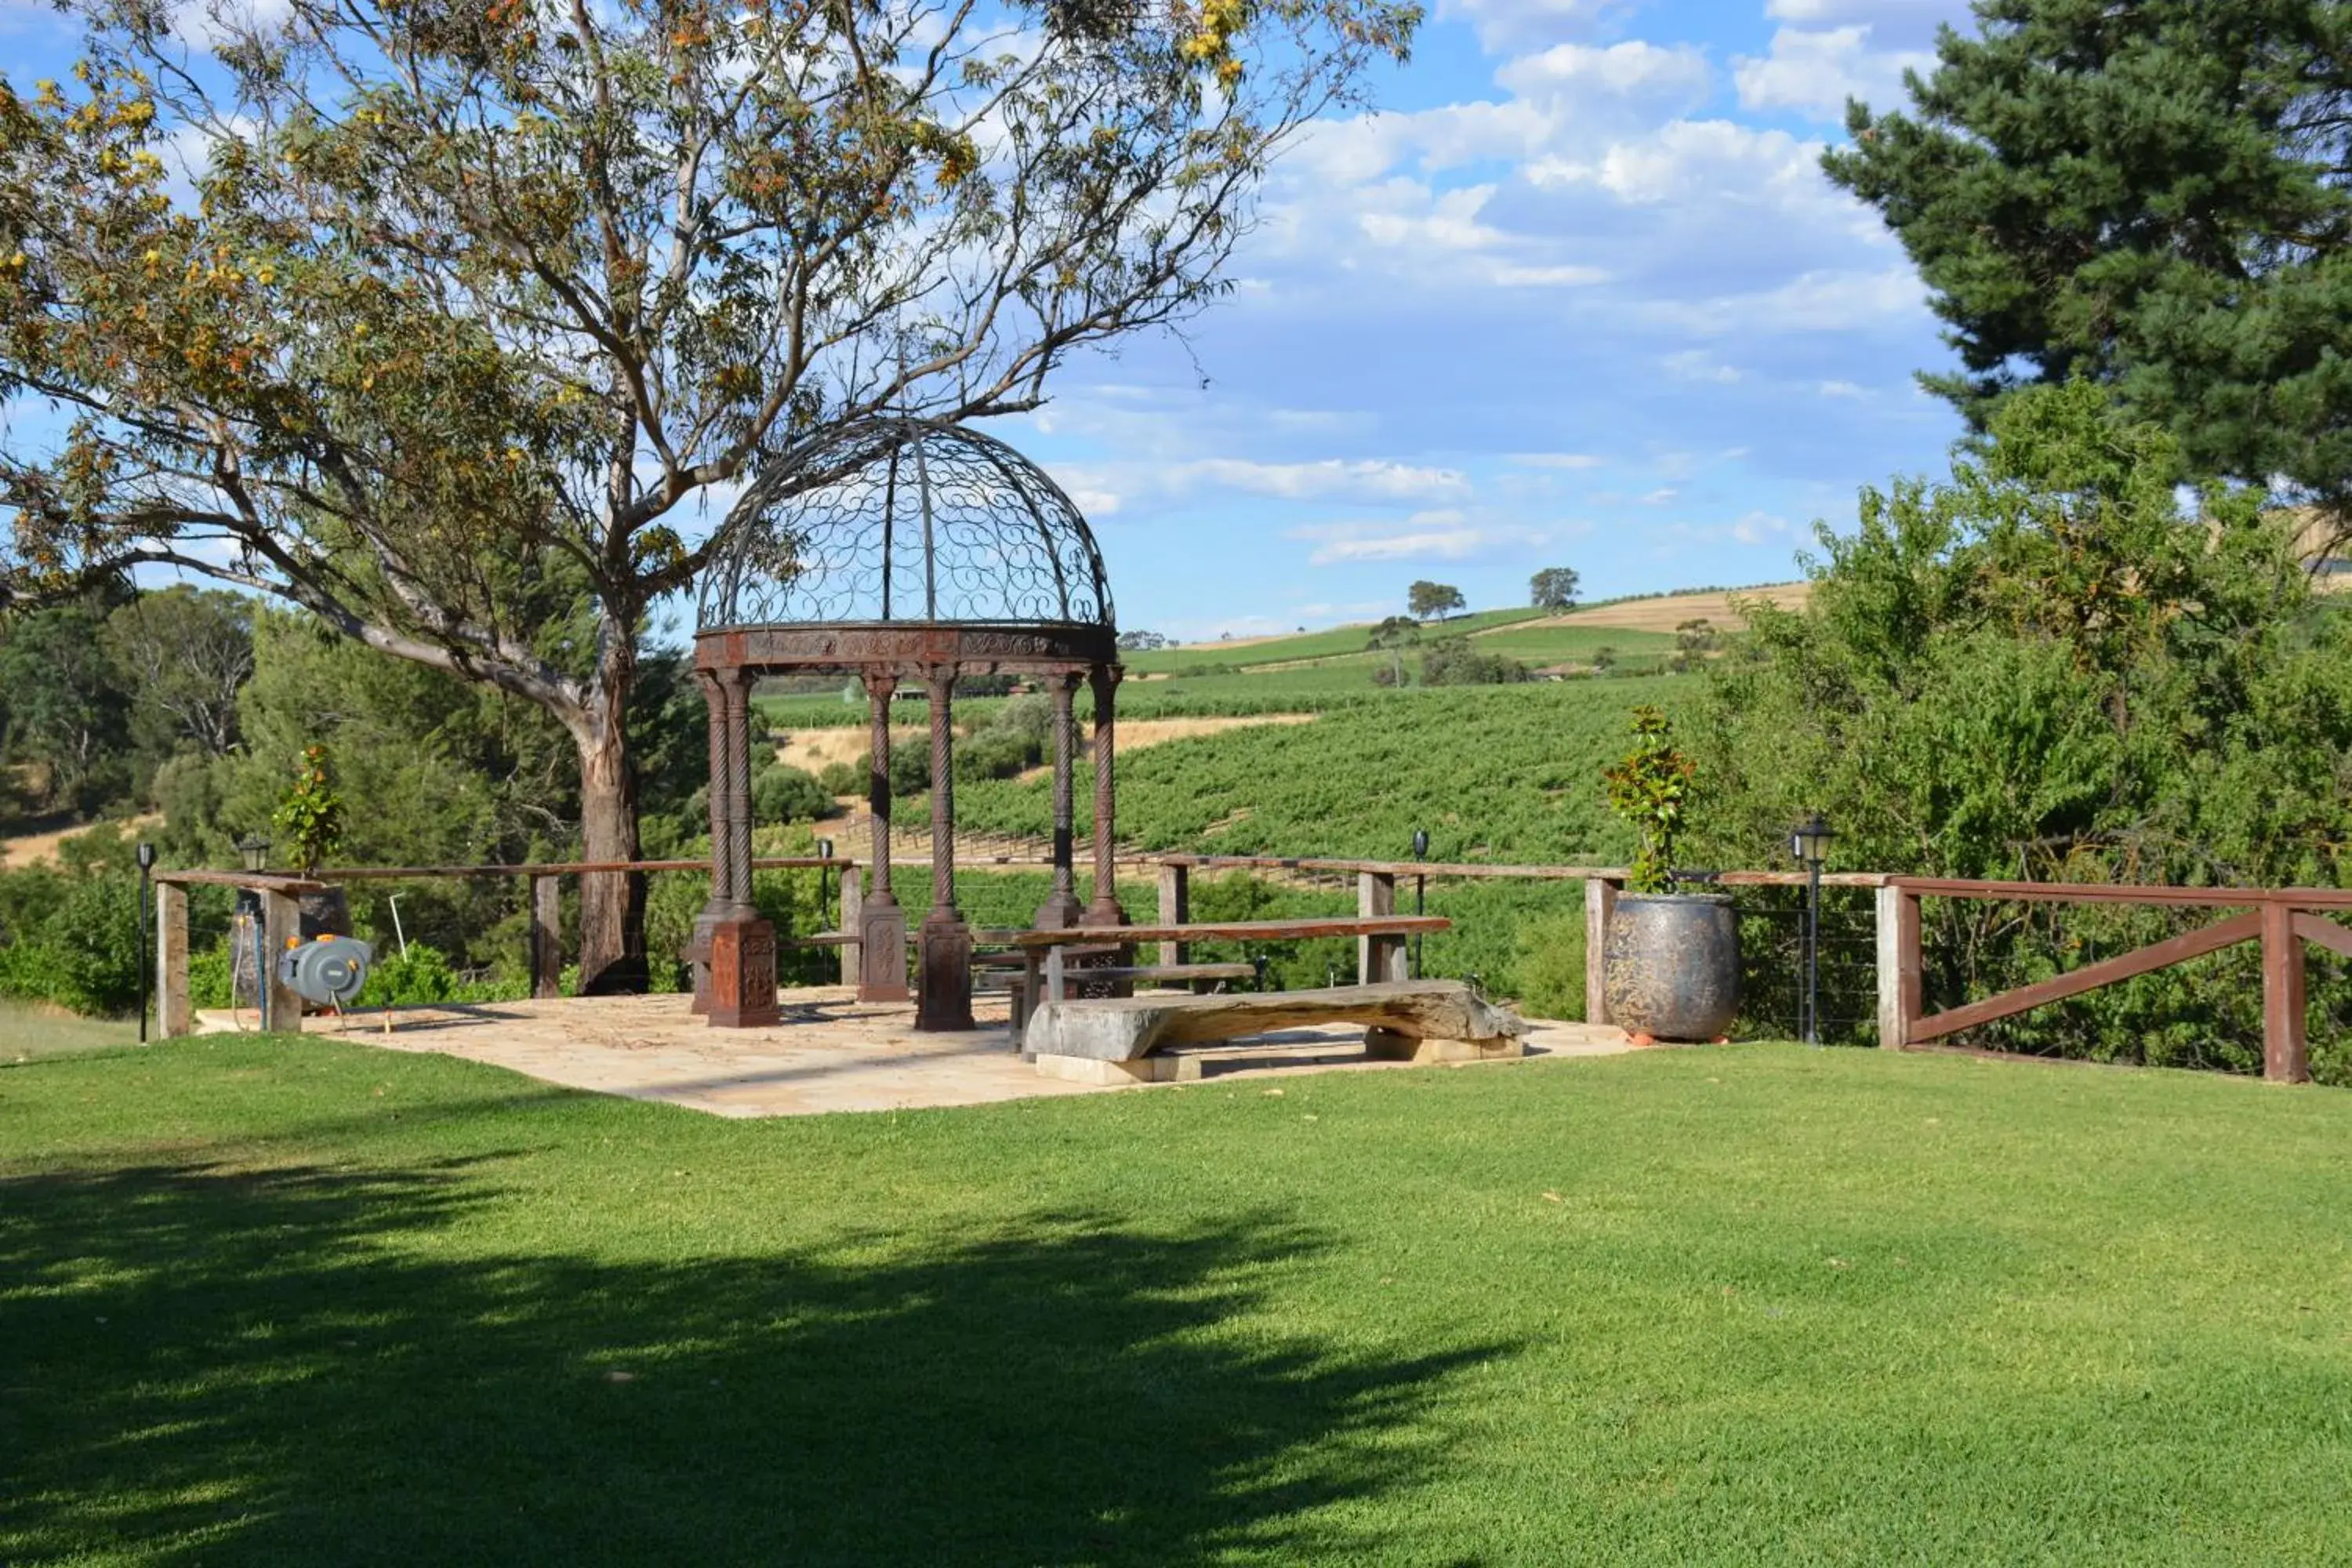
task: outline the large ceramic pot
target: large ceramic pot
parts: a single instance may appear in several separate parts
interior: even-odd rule
[[[1618,898],[1605,937],[1603,986],[1611,1021],[1631,1033],[1665,1040],[1703,1041],[1722,1037],[1736,1016],[1740,963],[1737,917],[1730,897],[1721,894],[1627,895]]]

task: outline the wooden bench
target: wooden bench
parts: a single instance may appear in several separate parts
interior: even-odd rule
[[[1423,980],[1282,992],[1209,995],[1176,994],[1047,1002],[1034,1011],[1023,1037],[1024,1049],[1046,1076],[1108,1083],[1174,1079],[1198,1064],[1161,1054],[1167,1047],[1227,1041],[1283,1028],[1344,1023],[1364,1025],[1367,1055],[1423,1063],[1518,1058],[1526,1025],[1516,1015],[1488,1004],[1459,980]]]
[[[1024,954],[1031,975],[1031,993],[1056,1001],[1064,994],[1050,981],[1062,963],[1056,952],[1091,946],[1129,947],[1145,942],[1181,944],[1206,941],[1276,942],[1330,937],[1362,938],[1368,949],[1360,981],[1403,981],[1406,944],[1410,936],[1450,931],[1452,922],[1444,917],[1385,915],[1213,922],[1171,922],[1127,926],[1087,926],[1040,931],[991,931],[991,945],[1016,949]]]
[[[1090,966],[1068,971],[1076,983],[1084,985],[1119,984],[1181,985],[1248,980],[1263,985],[1263,963],[1187,963],[1160,964]],[[1015,1040],[1020,1038],[1035,999],[1031,975],[1024,972],[1004,974],[991,988],[1005,991],[1011,1000],[1011,1024]]]
[[[1450,930],[1451,921],[1436,916],[1362,915],[1323,919],[1171,923],[1008,933],[1008,942],[1030,958],[1025,993],[1037,1001],[1014,1036],[1016,1045],[1049,1075],[1107,1082],[1175,1077],[1180,1064],[1152,1057],[1159,1046],[1234,1038],[1304,1023],[1360,1022],[1368,1025],[1367,1048],[1418,1059],[1453,1059],[1517,1054],[1517,1019],[1486,1005],[1459,982],[1413,982],[1403,976],[1404,944],[1411,936]],[[1069,949],[1108,942],[1278,942],[1326,937],[1359,937],[1368,950],[1366,984],[1272,994],[1070,998],[1067,985],[1100,972],[1066,969],[1063,958]]]

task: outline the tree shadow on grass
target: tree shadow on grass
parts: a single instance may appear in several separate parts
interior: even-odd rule
[[[1085,1213],[1024,1219],[982,1237],[867,1237],[784,1256],[665,1263],[492,1252],[466,1238],[499,1194],[457,1163],[399,1174],[176,1165],[0,1181],[0,1563],[79,1556],[172,1563],[1187,1563],[1238,1556],[1341,1558],[1378,1553],[1321,1506],[1405,1489],[1446,1455],[1434,1397],[1451,1372],[1503,1346],[1409,1358],[1339,1353],[1244,1320],[1275,1270],[1323,1245],[1276,1215],[1150,1233]]]

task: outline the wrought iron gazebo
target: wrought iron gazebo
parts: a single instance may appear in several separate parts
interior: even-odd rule
[[[955,903],[952,697],[960,677],[1010,671],[1040,680],[1054,704],[1055,823],[1052,893],[1035,915],[1039,929],[1119,922],[1112,868],[1114,696],[1120,675],[1111,594],[1094,538],[1077,508],[1046,474],[1000,440],[961,426],[887,416],[848,424],[761,478],[737,508],[701,581],[695,665],[709,705],[712,893],[694,929],[700,1006],[714,1026],[761,1026],[776,1019],[774,933],[751,905],[750,689],[765,674],[839,673],[861,678],[870,708],[871,882],[858,931],[860,1000],[905,1001],[907,918],[890,891],[890,705],[900,684],[919,681],[929,696],[933,900],[920,925],[917,1028],[935,1031],[971,1028],[971,932]],[[1078,904],[1073,861],[1074,694],[1081,680],[1091,682],[1096,714],[1093,902]]]

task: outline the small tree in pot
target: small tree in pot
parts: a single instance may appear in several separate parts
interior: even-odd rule
[[[1737,920],[1730,898],[1722,894],[1677,892],[1674,879],[1675,845],[1684,828],[1696,767],[1674,743],[1671,723],[1655,707],[1644,705],[1633,710],[1634,748],[1605,773],[1610,807],[1636,828],[1640,846],[1607,928],[1603,948],[1603,991],[1611,1019],[1639,1039],[1708,1040],[1721,1037],[1736,1016],[1740,966]]]
[[[346,806],[335,786],[328,747],[315,742],[303,750],[293,780],[271,819],[304,876],[315,877],[322,863],[342,847]],[[300,896],[299,934],[307,939],[324,933],[352,934],[345,890],[340,885]]]

